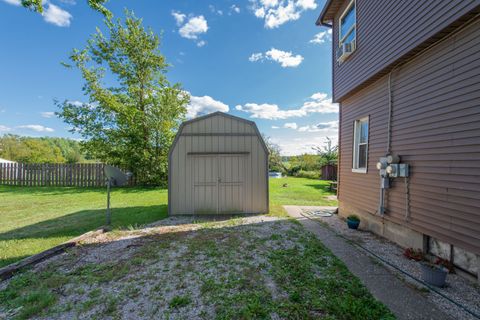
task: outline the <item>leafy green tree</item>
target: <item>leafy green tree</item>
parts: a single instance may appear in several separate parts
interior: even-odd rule
[[[101,13],[105,16],[107,17],[111,17],[112,16],[111,12],[103,5],[109,0],[87,0],[88,5],[93,9]],[[43,13],[44,8],[43,7],[44,0],[21,0],[21,3],[24,7],[36,12]]]
[[[164,57],[159,51],[160,39],[150,29],[146,30],[142,25],[142,20],[135,17],[132,12],[126,11],[126,21],[105,19],[109,34],[105,35],[98,29],[88,42],[84,50],[74,50],[69,59],[80,71],[85,81],[83,91],[89,98],[89,103],[78,104],[67,101],[57,104],[60,108],[58,115],[74,129],[70,130],[79,134],[86,140],[81,144],[91,156],[102,161],[128,169],[136,175],[138,181],[148,184],[164,184],[167,180],[167,164],[168,152],[180,122],[184,119],[189,97],[178,84],[171,85],[166,78],[167,64]],[[109,76],[107,87],[104,79],[107,72]]]
[[[41,138],[21,137],[14,135],[6,135],[0,138],[0,157],[10,160],[25,163],[63,163],[67,160],[63,156],[62,149],[56,144],[52,138]],[[60,137],[55,139],[61,139]]]
[[[271,139],[271,138],[267,136],[262,134],[262,136],[267,147],[269,154],[269,171],[281,172],[285,172],[285,168],[282,161],[281,153],[281,149],[279,145],[274,143]]]
[[[317,154],[321,156],[322,166],[326,164],[335,164],[337,163],[338,155],[338,146],[333,144],[332,140],[328,137],[326,137],[326,141],[327,140],[323,146],[317,146],[312,148],[316,151],[317,151]]]

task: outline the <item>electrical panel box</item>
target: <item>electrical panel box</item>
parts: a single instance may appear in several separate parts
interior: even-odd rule
[[[409,165],[407,164],[402,163],[400,164],[399,165],[399,177],[409,177]]]
[[[389,177],[393,178],[400,177],[408,177],[409,175],[409,165],[407,164],[402,163],[400,164],[391,164],[388,166],[386,170],[389,176]]]

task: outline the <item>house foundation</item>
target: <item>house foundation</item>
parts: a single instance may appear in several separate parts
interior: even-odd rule
[[[411,248],[418,249],[437,257],[452,261],[459,274],[471,279],[475,277],[480,285],[480,256],[473,253],[421,233],[409,228],[385,219],[385,218],[362,211],[339,201],[339,208],[338,212],[339,216],[346,219],[349,215],[354,214],[360,217],[361,221],[359,229],[369,231],[381,236],[397,244],[403,248]]]

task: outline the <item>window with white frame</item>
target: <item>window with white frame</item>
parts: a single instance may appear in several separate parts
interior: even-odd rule
[[[368,141],[369,121],[369,117],[359,119],[354,122],[354,135],[353,158],[353,163],[352,170],[355,172],[367,172],[368,156]]]
[[[352,52],[355,48],[356,32],[356,9],[355,0],[352,0],[341,16],[339,20],[339,44],[340,48],[345,42],[345,44],[349,43],[353,43]]]

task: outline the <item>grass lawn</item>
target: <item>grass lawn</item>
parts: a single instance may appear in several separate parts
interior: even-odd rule
[[[203,221],[190,217],[173,217],[160,221],[161,225],[142,230],[118,230],[98,237],[13,278],[7,283],[0,283],[0,318],[19,319],[145,319],[341,319],[357,320],[370,319],[395,319],[390,311],[373,297],[354,275],[312,234],[308,232],[296,221],[286,218],[271,216],[254,216],[216,221]]]
[[[84,233],[102,226],[105,221],[106,190],[102,189],[70,188],[24,187],[0,186],[0,267],[7,265],[30,255],[38,253]],[[126,188],[128,189],[113,189],[112,194],[112,203],[113,209],[112,224],[115,229],[137,228],[143,225],[167,217],[167,189],[157,189]],[[324,181],[299,178],[270,179],[271,215],[278,215],[285,214],[281,206],[289,204],[318,205],[336,205],[336,201],[326,200],[325,196],[332,195],[328,191],[328,182]],[[288,187],[282,187],[286,183]]]

